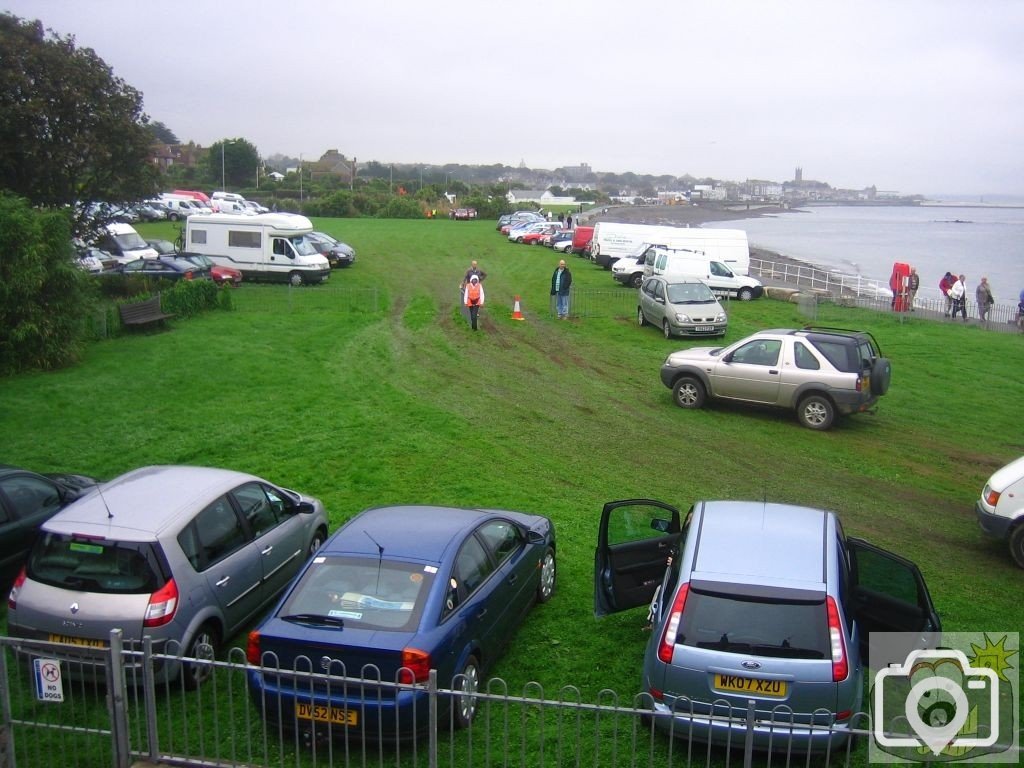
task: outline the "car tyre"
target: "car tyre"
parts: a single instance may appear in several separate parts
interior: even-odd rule
[[[289,283],[293,286],[301,286],[303,282],[303,278],[300,272],[296,271],[292,271],[289,276]]]
[[[1024,568],[1024,524],[1019,524],[1010,531],[1008,541],[1010,553],[1014,561],[1019,567]]]
[[[210,622],[202,625],[186,646],[185,656],[211,662],[216,658],[219,646],[219,637],[216,629]],[[181,675],[183,685],[186,690],[195,690],[213,675],[213,667],[207,664],[198,664],[186,662],[182,664]]]
[[[668,319],[663,319],[662,329],[664,336],[667,340],[671,340],[672,336],[671,329]]]
[[[873,394],[881,396],[887,394],[891,380],[891,361],[887,358],[877,358],[874,362],[871,369],[871,390]]]
[[[637,314],[637,322],[638,326],[643,327],[647,325],[647,322],[643,312],[642,308],[638,307]]]
[[[638,274],[633,276],[630,282],[631,286],[638,289],[641,287],[643,281],[642,274]]]
[[[676,405],[682,408],[693,409],[698,409],[702,407],[706,399],[706,391],[701,381],[695,377],[689,376],[684,376],[675,382],[673,389],[673,395]]]
[[[537,602],[542,604],[548,602],[551,598],[555,589],[557,574],[556,560],[554,551],[552,547],[548,546],[545,550],[540,565],[540,580],[537,590]]]
[[[327,532],[322,528],[317,529],[312,538],[308,551],[308,556],[311,557],[316,553],[326,540]]]
[[[753,291],[749,288],[743,288],[739,290],[738,295],[739,300],[744,301],[751,301],[753,298]]]
[[[835,407],[829,399],[822,395],[812,394],[802,399],[798,406],[797,413],[799,421],[803,426],[814,430],[823,431],[828,429],[833,425],[835,418]]]
[[[480,672],[479,663],[474,655],[470,655],[461,672],[453,682],[453,688],[456,692],[453,704],[455,724],[457,728],[465,728],[470,725],[476,713],[478,702],[476,695],[480,684]]]

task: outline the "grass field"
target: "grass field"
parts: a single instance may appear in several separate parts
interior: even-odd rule
[[[605,500],[652,497],[684,508],[698,498],[760,499],[825,507],[838,511],[847,532],[914,559],[924,572],[947,630],[1014,630],[1024,627],[1020,572],[1001,544],[984,538],[974,519],[973,504],[990,473],[1024,452],[1021,428],[1023,339],[1014,335],[830,306],[820,308],[818,324],[870,329],[893,362],[892,388],[875,415],[859,415],[820,435],[800,427],[791,413],[717,406],[693,413],[676,408],[657,375],[667,351],[696,342],[666,341],[653,328],[637,329],[627,297],[624,312],[558,323],[549,312],[549,280],[559,257],[546,248],[512,245],[489,222],[330,220],[315,223],[357,248],[358,261],[318,288],[245,285],[234,294],[235,312],[212,312],[162,332],[133,334],[95,343],[75,368],[0,380],[0,461],[44,471],[64,470],[109,477],[144,464],[179,463],[221,466],[252,472],[324,499],[334,527],[369,505],[421,503],[510,508],[549,515],[557,524],[560,582],[553,601],[535,610],[491,674],[504,677],[514,692],[533,679],[552,695],[561,685],[577,685],[587,697],[609,687],[627,697],[636,692],[645,642],[642,610],[597,621],[592,614],[592,563],[597,521]],[[792,327],[806,323],[794,304],[763,300],[729,304],[729,342],[763,327]],[[481,331],[470,332],[457,306],[457,285],[472,258],[488,273]],[[576,287],[629,292],[588,262],[568,256]],[[139,226],[144,235],[173,238],[173,226]],[[515,295],[521,296],[525,322],[510,319]]]

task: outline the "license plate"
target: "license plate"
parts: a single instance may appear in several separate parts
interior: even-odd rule
[[[356,726],[358,722],[358,711],[350,709],[299,702],[296,706],[296,717],[300,719],[331,723],[336,725],[349,726]]]
[[[788,685],[786,681],[751,678],[729,675],[715,674],[715,685],[716,689],[730,692],[747,693],[761,696],[783,698],[788,694]]]
[[[694,328],[695,332],[711,332],[714,330],[713,326],[697,326]]]
[[[96,648],[106,648],[106,643],[104,640],[96,639],[82,638],[67,636],[56,634],[49,634],[49,641],[54,642],[81,647]]]

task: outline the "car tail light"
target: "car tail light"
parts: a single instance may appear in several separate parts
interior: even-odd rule
[[[246,651],[246,658],[249,663],[255,665],[261,665],[260,638],[259,631],[253,630],[248,635]]]
[[[992,507],[998,506],[997,505],[1001,495],[1000,493],[986,486],[983,498],[984,502]]]
[[[16,605],[18,596],[27,576],[25,567],[23,566],[15,579],[9,593],[8,604],[9,611],[10,610],[16,609]]]
[[[835,683],[846,679],[849,673],[849,666],[843,631],[837,606],[832,596],[826,596],[826,605],[832,664],[832,676]]]
[[[683,611],[688,591],[688,583],[681,585],[675,597],[669,617],[665,624],[665,628],[657,652],[658,658],[665,663],[670,663],[672,660],[674,648]]]
[[[179,597],[179,592],[173,577],[160,589],[152,594],[145,614],[143,627],[156,627],[166,625],[174,619]]]
[[[857,392],[861,392],[863,389],[863,378],[858,376],[856,380],[855,388]]]
[[[659,689],[652,686],[653,687],[649,687],[649,692],[652,697],[655,701],[664,701],[664,692]]]
[[[398,683],[408,684],[427,681],[431,666],[430,653],[414,648],[406,648],[402,650],[401,667]]]

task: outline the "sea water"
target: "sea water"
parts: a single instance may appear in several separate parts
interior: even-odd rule
[[[877,207],[861,206],[837,207],[812,207],[751,219],[713,223],[705,226],[746,229],[751,246],[759,246],[821,267],[888,283],[894,262],[904,262],[916,267],[921,277],[922,295],[934,294],[945,271],[965,275],[970,297],[982,276],[987,276],[996,301],[1015,303],[1024,286],[1024,207],[963,207],[952,205]]]

